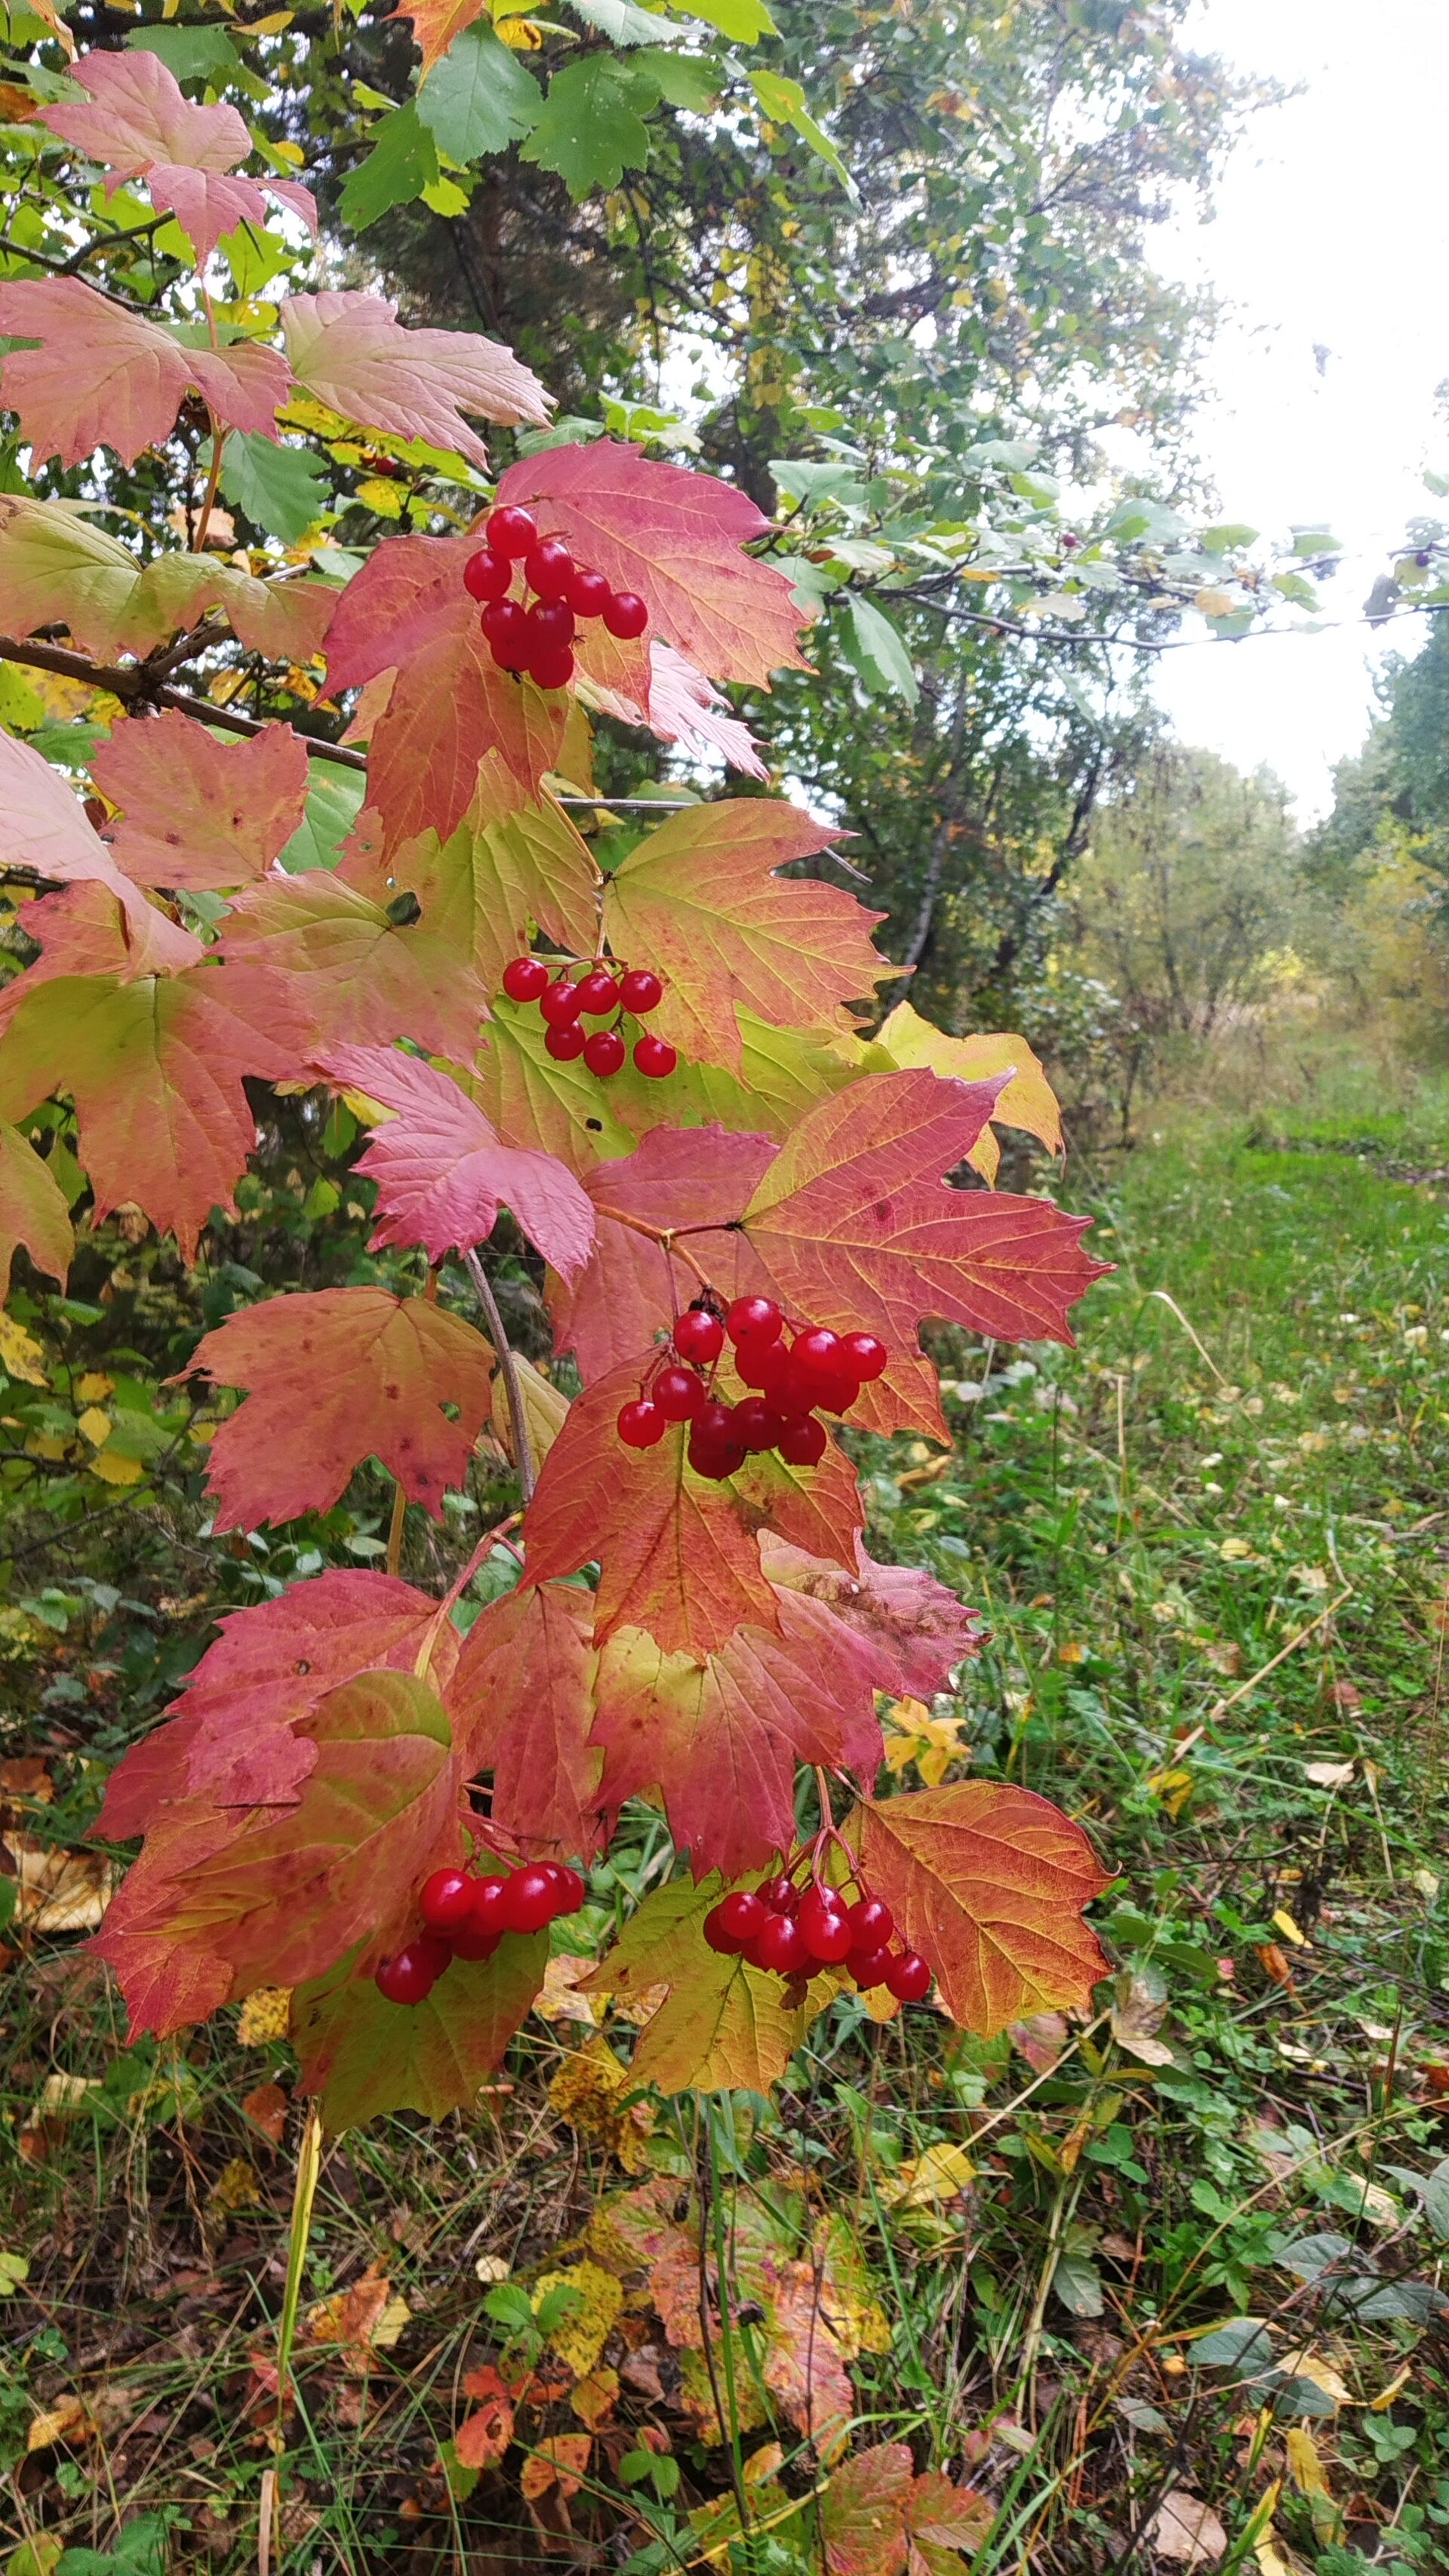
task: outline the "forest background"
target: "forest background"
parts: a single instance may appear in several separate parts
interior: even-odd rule
[[[644,1882],[601,1865],[573,1948],[475,2119],[379,2122],[326,2151],[298,2303],[298,2403],[273,2443],[299,2115],[288,2041],[246,2012],[184,2047],[127,2044],[117,2004],[78,1942],[105,1905],[110,1859],[84,1844],[112,1764],[173,1696],[225,1607],[389,1549],[387,1479],[363,1470],[335,1512],[236,1544],[218,1592],[197,1460],[167,1381],[205,1331],[267,1288],[369,1276],[347,1122],[320,1140],[280,1103],[240,1209],[192,1273],[125,1207],[89,1233],[66,1299],[18,1265],[4,1460],[7,2229],[3,2429],[18,2576],[98,2566],[734,2565],[766,2576],[952,2568],[1430,2569],[1449,2523],[1439,2256],[1449,2230],[1439,1688],[1444,1614],[1441,1362],[1449,792],[1433,490],[1372,606],[1406,623],[1367,748],[1345,762],[1328,823],[1304,835],[1277,784],[1168,739],[1142,675],[1169,639],[1251,655],[1262,623],[1315,613],[1333,581],[1333,532],[1234,526],[1193,448],[1216,317],[1153,270],[1152,227],[1213,180],[1270,99],[1183,45],[1172,0],[655,9],[577,0],[564,11],[61,13],[80,45],[153,51],[192,97],[239,104],[273,169],[317,190],[321,241],[240,229],[225,247],[237,329],[284,286],[380,284],[407,320],[506,340],[562,397],[553,439],[608,433],[732,476],[788,537],[815,606],[814,670],[703,711],[750,726],[772,786],[839,820],[915,1002],[945,1029],[1025,1032],[1064,1102],[1073,1188],[1118,1264],[1067,1351],[942,1340],[955,1446],[860,1441],[876,1553],[930,1569],[988,1612],[993,1642],[954,1696],[887,1712],[899,1778],[1014,1777],[1086,1817],[1119,1878],[1098,1914],[1119,1978],[1088,2031],[1046,2017],[997,2044],[823,2025],[776,2098],[632,2094],[629,2018],[580,1996],[571,1967]],[[271,459],[237,439],[205,535],[217,555],[343,572],[381,535],[457,511],[456,461],[320,416]],[[106,282],[145,305],[175,272],[175,231],[136,184],[103,198],[34,122],[67,78],[64,36],[20,5],[6,19],[3,276],[52,274],[76,205],[111,229]],[[667,2191],[688,2182],[732,2230],[746,2421],[730,2445],[689,2367],[690,2238]],[[193,533],[211,464],[196,422],[185,455],[22,476],[18,435],[0,458],[0,489],[82,497]],[[22,657],[0,661],[0,725],[75,768],[113,720],[103,686]],[[666,751],[604,721],[597,777],[627,847],[635,798],[718,791],[707,740]],[[822,2460],[791,2402],[827,2344],[852,2396],[851,2448]],[[548,1328],[522,1247],[496,1265],[495,1290],[520,1347],[545,1361]],[[342,770],[316,786],[307,829],[334,851],[357,805]],[[296,722],[336,737],[345,715],[303,664],[289,675]],[[954,511],[987,537],[964,584],[938,537]],[[1012,1186],[1051,1189],[1051,1158],[1012,1142]],[[512,1470],[495,1442],[472,1505],[495,1510]],[[952,2482],[913,2527],[900,2495],[937,2472]],[[214,704],[247,705],[245,665],[208,677]]]

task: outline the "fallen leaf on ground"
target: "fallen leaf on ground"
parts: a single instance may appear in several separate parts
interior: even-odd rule
[[[882,2179],[878,2186],[879,2197],[886,2207],[907,2209],[929,2207],[950,2200],[967,2187],[974,2178],[977,2169],[962,2147],[947,2142],[940,2142],[927,2148],[920,2157],[904,2161],[894,2176]]]
[[[309,2338],[315,2344],[335,2344],[341,2348],[346,2369],[359,2376],[371,2369],[373,2353],[395,2347],[412,2313],[405,2299],[393,2294],[389,2279],[374,2263],[350,2288],[333,2294],[307,2311],[306,2324]]]
[[[243,2002],[237,2024],[237,2039],[242,2046],[259,2046],[288,2038],[290,2029],[291,1990],[281,1988],[258,1988]]]
[[[530,2296],[536,2314],[552,2290],[563,2288],[575,2293],[568,2315],[548,2331],[547,2344],[577,2379],[587,2378],[597,2369],[604,2346],[623,2305],[624,2291],[616,2275],[587,2258],[572,2266],[540,2275]]]
[[[630,2173],[647,2170],[647,2138],[654,2124],[650,2105],[640,2102],[623,2108],[627,2094],[636,2089],[632,2071],[621,2062],[601,2036],[565,2060],[549,2086],[549,2106],[581,2135],[597,2139]]]
[[[252,2164],[246,2158],[234,2158],[228,2162],[209,2191],[206,2204],[208,2211],[224,2215],[246,2207],[260,2205],[262,2198],[258,2176]]]
[[[59,1849],[16,1830],[3,1836],[4,1846],[15,1862],[18,1878],[16,1916],[33,1930],[51,1934],[95,1930],[101,1925],[116,1882],[116,1871],[100,1854]]]
[[[1156,1976],[1132,1975],[1125,1972],[1116,1979],[1110,2026],[1116,2044],[1143,2063],[1156,2067],[1173,2063],[1171,2047],[1155,2036],[1168,2012],[1162,1980]]]
[[[539,2443],[526,2461],[520,2482],[522,2494],[528,2501],[535,2501],[556,2485],[562,2498],[567,2499],[577,2493],[587,2467],[592,2443],[591,2434],[558,2435]]]
[[[29,2424],[26,2440],[27,2454],[60,2444],[76,2445],[94,2437],[98,2429],[95,2419],[85,2402],[78,2395],[68,2394],[59,2398],[53,2406],[35,2415]]]
[[[1227,2551],[1228,2539],[1222,2523],[1205,2502],[1183,2489],[1173,2489],[1164,2497],[1148,2526],[1147,2539],[1158,2557],[1190,2568],[1215,2565]]]
[[[275,2083],[266,2083],[244,2097],[241,2107],[245,2115],[269,2140],[273,2146],[279,2145],[284,2134],[289,2096]]]

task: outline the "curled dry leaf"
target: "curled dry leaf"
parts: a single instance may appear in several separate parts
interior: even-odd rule
[[[1214,2567],[1227,2551],[1228,2537],[1223,2525],[1210,2506],[1185,2489],[1172,2489],[1162,2500],[1148,2526],[1148,2543],[1160,2559],[1189,2568]]]
[[[110,1862],[97,1853],[67,1850],[40,1841],[17,1829],[0,1837],[15,1866],[18,1882],[16,1911],[19,1922],[45,1935],[95,1931],[103,1921],[119,1875]]]
[[[393,2292],[388,2276],[375,2264],[370,2264],[356,2283],[309,2308],[305,2318],[307,2337],[313,2344],[339,2346],[348,2373],[360,2376],[372,2370],[374,2353],[395,2348],[412,2313],[405,2298]]]

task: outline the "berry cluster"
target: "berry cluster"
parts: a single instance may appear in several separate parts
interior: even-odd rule
[[[765,1881],[754,1891],[739,1890],[724,1897],[705,1918],[706,1943],[719,1954],[742,1956],[756,1968],[792,1979],[811,1976],[819,1965],[842,1966],[861,1990],[883,1986],[901,2002],[921,2001],[932,1985],[932,1969],[921,1955],[894,1943],[895,1923],[889,1906],[863,1889],[853,1903],[812,1872],[800,1885],[789,1871]]]
[[[750,1454],[774,1449],[788,1465],[813,1466],[823,1457],[829,1436],[819,1414],[843,1415],[856,1402],[863,1384],[880,1376],[889,1361],[886,1345],[865,1331],[841,1336],[826,1328],[801,1324],[787,1340],[781,1307],[763,1296],[740,1297],[726,1308],[707,1290],[675,1323],[670,1348],[660,1352],[641,1384],[639,1397],[625,1404],[617,1417],[618,1436],[633,1449],[654,1447],[672,1422],[689,1423],[688,1463],[703,1477],[719,1482],[736,1472]],[[735,1373],[751,1393],[729,1404],[715,1396],[713,1372],[728,1338],[734,1346]]]
[[[580,1059],[596,1077],[607,1079],[622,1070],[629,1049],[619,1023],[625,1015],[640,1019],[657,1008],[664,992],[660,977],[648,968],[630,968],[617,976],[611,963],[597,958],[580,977],[553,973],[547,962],[530,955],[515,959],[503,970],[503,991],[518,1004],[537,1002],[546,1027],[545,1048],[550,1056],[562,1062]],[[672,1074],[679,1062],[676,1048],[646,1030],[634,1041],[633,1060],[638,1072],[652,1079]],[[610,1019],[614,1025],[585,1033],[581,1019]]]
[[[585,1901],[586,1889],[578,1873],[563,1864],[530,1863],[510,1873],[475,1876],[454,1867],[434,1871],[420,1890],[419,1906],[424,1930],[378,1967],[376,1985],[387,2001],[410,2006],[422,2003],[454,1956],[473,1961],[488,1959],[506,1935],[535,1933],[560,1915],[577,1912]]]
[[[465,564],[463,578],[468,593],[483,604],[480,626],[495,663],[507,671],[530,676],[540,687],[552,690],[565,687],[574,674],[573,645],[579,620],[601,619],[608,633],[624,641],[641,637],[649,621],[646,601],[635,593],[614,590],[605,575],[577,564],[563,539],[541,536],[531,512],[519,506],[494,508],[484,524],[484,544]],[[525,589],[534,595],[531,606],[512,596],[516,567],[521,561]]]

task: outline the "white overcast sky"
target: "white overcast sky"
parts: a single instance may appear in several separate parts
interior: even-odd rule
[[[1215,402],[1200,423],[1199,446],[1226,512],[1270,532],[1298,523],[1327,524],[1353,557],[1325,593],[1332,619],[1357,617],[1372,578],[1411,514],[1449,514],[1424,491],[1423,469],[1449,470],[1449,419],[1436,416],[1433,389],[1449,376],[1449,200],[1442,145],[1449,94],[1449,0],[1197,0],[1187,30],[1192,41],[1243,70],[1272,76],[1303,94],[1260,115],[1227,170],[1212,223],[1182,220],[1155,236],[1156,265],[1174,276],[1206,279],[1233,308],[1218,346]],[[1338,633],[1207,645],[1162,657],[1158,692],[1180,735],[1250,768],[1265,760],[1288,782],[1305,822],[1329,807],[1332,762],[1360,745],[1372,710],[1370,671],[1384,648],[1362,623]],[[1425,624],[1417,619],[1394,638],[1413,650]],[[1314,344],[1330,352],[1320,375]]]

